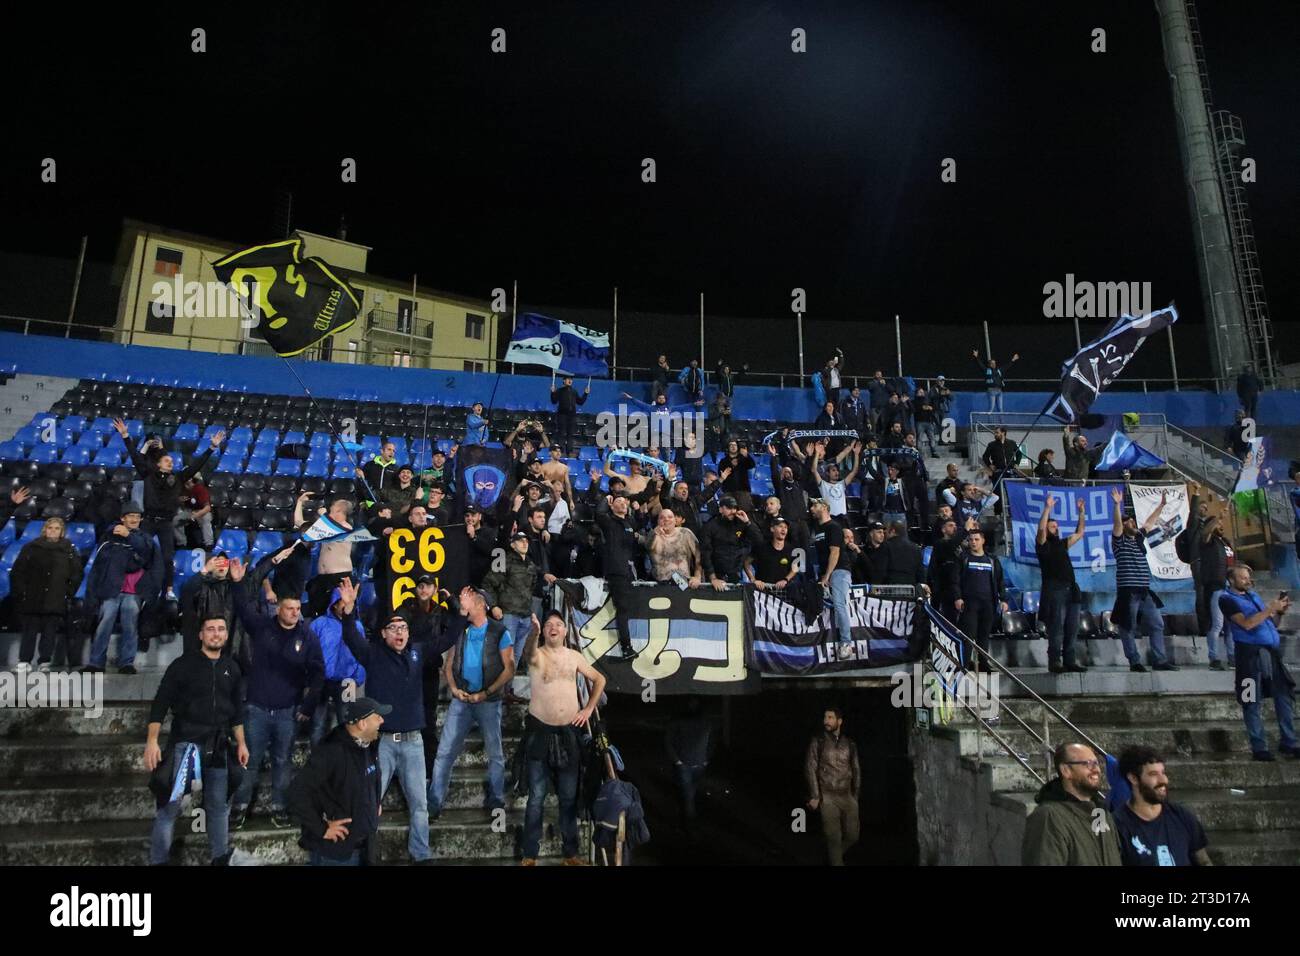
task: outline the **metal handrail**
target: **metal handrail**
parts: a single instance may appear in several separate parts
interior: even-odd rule
[[[115,342],[133,330],[117,327],[0,314],[0,322],[22,323],[22,334],[50,334],[71,339],[73,328],[94,332],[96,339],[106,335]],[[1111,392],[1140,391],[1144,392],[1204,386],[1213,391],[1222,391],[1231,384],[1228,380],[1209,376],[1196,378],[1155,377],[1122,379],[1108,387]],[[751,370],[741,373],[748,379],[775,380],[776,387],[801,389],[809,386],[814,369],[806,373]],[[1060,384],[1060,378],[1034,378],[1017,376],[1006,381],[1003,391],[1051,391]],[[141,333],[187,341],[187,351],[196,342],[230,343],[236,346],[257,340],[242,338],[148,332]],[[611,379],[647,381],[654,368],[624,365],[611,367]],[[983,377],[947,376],[946,383],[956,391],[984,391],[985,385]],[[844,376],[843,387],[866,386],[872,374]],[[907,376],[930,389],[937,378],[937,373],[912,373]],[[413,362],[417,358],[465,361],[466,355],[422,355],[412,357]],[[503,360],[493,356],[468,359],[494,364]],[[33,325],[50,327],[51,332],[31,331]],[[390,351],[376,349],[375,353],[391,359]],[[703,368],[707,376],[715,374],[716,366]],[[224,354],[242,354],[242,348],[235,347]],[[361,361],[360,365],[389,364]],[[354,354],[350,351],[337,350],[336,354]],[[359,357],[364,353],[359,348],[355,354]],[[416,322],[429,320],[416,317]]]
[[[999,673],[1010,678],[1012,682],[1041,705],[1046,713],[1056,718],[1080,739],[1085,742],[1104,758],[1109,755],[1103,748],[1021,680],[1010,670],[981,648],[958,628],[952,624],[954,630],[961,636],[966,646],[974,652],[972,658],[975,664],[974,672],[978,680],[980,655],[986,657]],[[1005,739],[993,729],[980,715],[976,714],[982,730],[987,730],[999,743],[1007,754],[1031,772],[1042,783],[1046,782],[1015,751]],[[1043,748],[1050,761],[1053,750],[1051,746],[1046,715],[1044,719],[1044,736],[1040,736],[1012,709],[1004,704],[1006,710]],[[957,660],[941,645],[936,642],[931,634],[929,641],[932,646],[937,648],[950,660],[961,667],[961,662]],[[977,758],[977,766],[982,760],[982,741]]]

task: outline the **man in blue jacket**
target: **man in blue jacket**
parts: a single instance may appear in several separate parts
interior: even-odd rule
[[[237,559],[230,563],[229,577],[236,584],[233,592],[235,613],[249,634],[239,666],[247,677],[245,730],[251,758],[233,802],[232,829],[243,829],[266,749],[270,746],[272,761],[272,824],[279,829],[292,826],[286,807],[291,764],[291,750],[298,725],[309,720],[315,709],[326,673],[319,641],[301,617],[300,599],[286,596],[279,599],[274,617],[261,615],[254,605],[255,595],[244,581],[246,567]]]
[[[345,641],[344,635],[354,634],[364,638],[364,631],[355,614],[355,588],[347,577],[332,593],[330,606],[326,613],[311,622],[310,629],[319,642],[324,663],[325,674],[320,702],[313,713],[310,734],[311,745],[315,748],[331,725],[331,711],[337,712],[343,700],[343,686],[348,680],[359,686],[366,683],[366,670],[353,655]],[[342,586],[345,581],[347,585],[346,591]]]
[[[1279,727],[1281,752],[1292,757],[1300,757],[1293,721],[1295,681],[1283,661],[1278,630],[1274,618],[1283,615],[1290,606],[1290,597],[1282,595],[1267,603],[1253,589],[1251,567],[1238,563],[1228,571],[1228,586],[1219,599],[1224,619],[1230,628],[1236,647],[1236,692],[1242,708],[1253,757],[1256,761],[1274,761],[1274,756],[1269,749],[1261,712],[1261,698],[1272,696]]]
[[[424,687],[426,672],[440,664],[440,656],[452,643],[426,630],[427,639],[417,639],[412,635],[409,618],[399,610],[386,616],[380,627],[379,639],[368,640],[357,631],[345,630],[344,638],[355,657],[365,666],[368,677],[366,688],[367,695],[392,708],[382,728],[379,743],[380,793],[385,794],[394,775],[398,777],[410,814],[408,850],[412,861],[417,864],[430,862],[427,782],[423,735],[430,716],[425,708]],[[355,587],[349,582],[340,587],[345,599],[355,600]]]
[[[156,598],[162,585],[160,548],[141,528],[143,508],[133,501],[124,508],[120,521],[107,533],[95,552],[86,590],[86,600],[90,609],[97,609],[97,624],[88,663],[83,672],[103,672],[107,662],[108,647],[115,625],[120,622],[121,634],[118,650],[119,673],[130,675],[137,674],[134,664],[137,647],[139,615],[144,604]]]

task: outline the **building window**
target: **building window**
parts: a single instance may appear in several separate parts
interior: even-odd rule
[[[485,326],[485,316],[467,313],[465,327],[465,337],[469,339],[481,340],[484,338]]]
[[[486,363],[468,360],[464,360],[464,372],[484,372],[485,364]]]
[[[176,275],[181,271],[182,251],[165,248],[160,246],[156,251],[154,270],[155,274],[170,276]]]
[[[146,332],[170,335],[174,333],[174,306],[164,303],[161,299],[151,302],[147,312],[145,327]]]

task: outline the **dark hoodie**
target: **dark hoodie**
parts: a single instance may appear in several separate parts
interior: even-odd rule
[[[377,742],[365,747],[357,744],[345,725],[339,725],[312,752],[307,763],[294,779],[288,793],[288,810],[301,829],[300,847],[333,859],[345,859],[357,850],[368,850],[367,844],[377,833],[379,824],[380,778]],[[350,819],[347,836],[336,842],[325,841],[326,820]]]
[[[1081,801],[1066,792],[1060,778],[1056,777],[1043,786],[1035,798],[1037,807],[1027,820],[1022,847],[1022,866],[1122,866],[1122,860],[1116,823],[1101,797],[1096,795],[1089,801]]]

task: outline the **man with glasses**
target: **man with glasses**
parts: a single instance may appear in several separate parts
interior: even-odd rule
[[[1058,775],[1041,788],[1035,799],[1038,806],[1027,820],[1022,847],[1022,864],[1028,866],[1121,866],[1122,862],[1117,826],[1100,793],[1104,782],[1100,758],[1088,744],[1067,742],[1058,746],[1053,755]]]
[[[366,691],[369,696],[392,709],[384,722],[379,741],[380,794],[385,794],[393,776],[397,776],[409,809],[408,851],[413,864],[428,864],[430,860],[426,767],[423,734],[430,721],[425,707],[424,684],[427,670],[438,667],[441,653],[448,647],[441,635],[435,638],[430,632],[425,640],[413,639],[407,617],[394,611],[384,621],[380,630],[381,640],[366,639],[354,630],[344,633],[349,649],[367,671]]]

